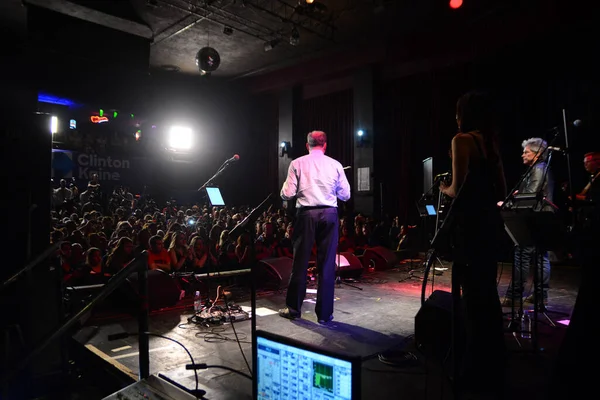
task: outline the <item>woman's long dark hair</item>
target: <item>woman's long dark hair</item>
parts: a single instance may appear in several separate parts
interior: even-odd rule
[[[497,131],[495,109],[492,99],[487,93],[480,91],[471,91],[460,97],[457,103],[457,119],[459,122],[459,132],[466,133],[474,131],[478,131],[483,137],[484,143],[488,157],[493,162],[498,162],[499,160],[497,137]]]

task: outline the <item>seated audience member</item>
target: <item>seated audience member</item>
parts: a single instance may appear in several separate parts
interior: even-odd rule
[[[59,257],[59,262],[62,269],[62,273],[65,274],[71,273],[71,266],[72,246],[69,241],[64,241],[60,244]]]
[[[134,247],[133,242],[129,237],[123,237],[119,239],[116,245],[107,257],[104,270],[104,273],[111,274],[111,275],[116,273],[126,266],[130,261],[134,259],[133,251]]]
[[[284,237],[278,242],[276,251],[278,257],[286,257],[293,258],[293,244],[292,240],[293,232],[293,225],[289,224],[286,229]]]
[[[135,244],[134,253],[136,257],[140,255],[143,251],[148,250],[149,240],[152,235],[149,229],[145,227],[140,230],[137,235]]]
[[[108,280],[108,276],[105,276],[102,267],[102,258],[101,249],[92,247],[87,250],[86,255],[86,262],[84,266],[81,271],[81,284],[86,285],[96,284],[105,282]]]
[[[168,251],[164,247],[163,241],[161,237],[157,235],[150,238],[149,243],[150,250],[148,254],[148,265],[150,270],[154,270],[159,269],[167,272],[171,272],[171,258]]]
[[[85,265],[89,271],[90,275],[91,274],[103,275],[102,266],[102,259],[101,250],[98,248],[92,247],[87,250],[86,255],[86,261]]]
[[[355,231],[354,240],[355,250],[355,254],[359,255],[363,254],[366,247],[368,247],[368,237],[365,233],[364,227],[368,224],[358,223],[360,224],[355,224]],[[366,230],[368,233],[368,228]]]
[[[203,239],[199,235],[192,238],[189,246],[192,251],[193,256],[192,263],[194,270],[199,270],[203,268],[206,264],[208,257],[208,250],[204,243]]]
[[[235,250],[235,243],[229,241],[229,236],[230,230],[224,229],[221,233],[218,246],[217,248],[219,256],[219,266],[225,269],[230,269],[235,268],[239,264],[237,256]]]
[[[80,269],[85,263],[85,256],[83,246],[79,243],[72,243],[71,248],[71,269],[74,270]]]
[[[172,241],[168,250],[171,262],[171,271],[178,271],[184,268],[187,262],[192,260],[193,255],[193,249],[188,247],[186,244],[186,237],[185,233],[181,232],[174,232]]]
[[[255,259],[252,246],[250,233],[244,232],[238,236],[236,245],[235,249],[235,253],[238,259],[239,266],[249,266]]]
[[[339,252],[349,252],[354,253],[356,248],[355,239],[351,236],[350,231],[348,224],[344,224],[341,228],[341,234],[339,244]]]

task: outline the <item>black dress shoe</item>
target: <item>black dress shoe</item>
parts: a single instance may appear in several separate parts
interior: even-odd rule
[[[300,313],[292,311],[287,307],[284,308],[279,310],[279,312],[278,312],[281,317],[286,318],[292,320],[300,317]]]
[[[320,324],[326,324],[332,321],[333,319],[333,315],[330,315],[328,319],[324,320],[326,319],[319,319],[318,322]]]

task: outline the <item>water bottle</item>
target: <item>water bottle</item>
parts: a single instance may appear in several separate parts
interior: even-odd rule
[[[201,312],[202,308],[202,302],[200,294],[200,291],[196,291],[195,293],[194,300],[194,312],[197,314]]]
[[[521,337],[525,339],[530,339],[531,337],[531,318],[528,312],[523,310],[523,314],[521,320]]]

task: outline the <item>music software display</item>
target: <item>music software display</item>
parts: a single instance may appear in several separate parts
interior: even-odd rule
[[[273,336],[267,337],[263,334],[257,332],[257,394],[255,398],[263,400],[295,399],[318,400],[348,400],[358,398],[358,394],[354,393],[357,389],[360,376],[360,366],[359,361],[320,352],[311,351],[309,345],[294,343],[289,340],[273,340]]]

